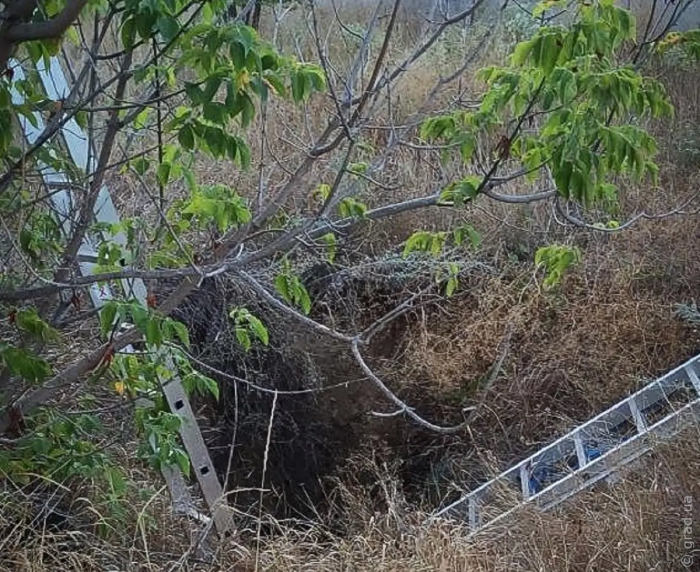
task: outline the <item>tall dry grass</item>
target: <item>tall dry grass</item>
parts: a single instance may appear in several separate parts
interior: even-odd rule
[[[300,527],[267,519],[265,536],[240,532],[215,546],[197,548],[185,531],[189,525],[170,516],[161,502],[142,509],[139,515],[155,519],[156,525],[145,527],[134,521],[124,528],[116,539],[103,540],[81,525],[79,511],[70,524],[57,531],[42,530],[41,523],[17,524],[17,499],[13,499],[11,513],[7,508],[8,498],[1,498],[0,529],[4,531],[0,556],[0,570],[46,572],[58,569],[88,571],[123,570],[154,571],[301,571],[308,572],[355,571],[390,572],[421,571],[509,572],[513,570],[559,572],[625,571],[632,572],[695,570],[700,568],[697,528],[700,522],[700,485],[695,477],[700,467],[698,428],[691,428],[673,442],[662,442],[621,480],[582,494],[548,514],[526,506],[505,521],[470,537],[461,523],[444,520],[428,523],[426,514],[413,511],[396,489],[390,472],[367,459],[356,462],[352,469],[373,470],[380,485],[378,494],[386,507],[381,513],[375,511],[368,491],[347,481],[341,490],[352,502],[353,513],[345,512],[347,534],[338,536],[323,521]]]

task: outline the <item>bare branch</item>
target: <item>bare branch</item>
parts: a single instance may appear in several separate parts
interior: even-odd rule
[[[137,329],[132,329],[127,332],[117,336],[110,342],[105,343],[95,350],[52,378],[41,387],[23,396],[12,405],[26,414],[32,411],[52,398],[61,388],[77,381],[85,374],[97,368],[108,351],[118,351],[129,345],[138,341],[141,337],[141,333]],[[7,412],[8,407],[0,416],[0,435],[6,431],[10,422]]]
[[[505,203],[512,204],[527,204],[544,200],[557,196],[557,190],[555,189],[543,191],[535,193],[517,195],[496,193],[487,187],[483,190],[483,194],[494,200]]]
[[[510,322],[507,326],[505,335],[500,344],[500,351],[498,357],[481,388],[481,396],[476,405],[470,407],[470,413],[466,421],[468,424],[472,421],[484,404],[491,388],[501,371],[510,350],[510,344],[514,330],[514,325]]]
[[[614,227],[609,228],[598,224],[590,224],[570,214],[558,196],[553,206],[554,210],[564,218],[569,223],[580,228],[609,234],[618,233],[629,228],[641,220],[659,220],[675,216],[694,215],[700,213],[700,208],[688,212],[686,208],[700,196],[700,192],[695,194],[678,206],[671,210],[663,213],[655,214],[650,214],[644,211],[635,215],[624,223]],[[560,224],[564,223],[554,216],[556,221]]]
[[[457,432],[465,427],[466,423],[451,427],[442,427],[425,420],[391,391],[376,375],[366,363],[359,350],[359,344],[364,342],[362,336],[366,333],[372,335],[387,324],[389,320],[382,318],[376,322],[380,325],[369,326],[363,333],[353,337],[338,332],[305,316],[297,311],[284,304],[271,294],[251,276],[244,272],[238,274],[243,277],[247,284],[262,298],[276,308],[318,332],[344,342],[349,342],[354,356],[365,375],[376,385],[387,398],[400,408],[401,412],[406,414],[420,425],[432,431],[443,434],[449,434]],[[393,319],[410,307],[413,297],[387,315]]]
[[[391,415],[396,415],[400,413],[404,413],[421,426],[434,432],[441,434],[453,434],[459,432],[467,426],[466,422],[460,424],[456,426],[446,427],[436,425],[424,419],[391,391],[371,369],[365,361],[359,350],[359,339],[354,339],[351,344],[351,348],[353,355],[365,374],[380,390],[389,400],[399,407],[399,412]]]
[[[95,174],[91,182],[88,194],[83,203],[78,220],[65,250],[62,261],[55,275],[57,283],[65,280],[74,262],[94,214],[95,206],[97,202],[105,175],[104,168],[109,161],[117,135],[121,128],[121,124],[118,111],[111,111],[107,125],[107,129],[101,145],[100,153]],[[129,75],[122,73],[116,87],[115,98],[121,101],[126,90]],[[129,52],[124,58],[122,65],[122,72],[130,68],[134,52]]]
[[[185,355],[189,361],[204,369],[222,379],[226,379],[251,388],[262,393],[271,394],[277,394],[283,396],[295,396],[321,393],[340,388],[347,388],[349,384],[363,381],[362,378],[350,380],[327,386],[297,390],[280,390],[267,388],[256,384],[247,380],[216,368],[197,358],[190,353],[179,347],[177,349]]]

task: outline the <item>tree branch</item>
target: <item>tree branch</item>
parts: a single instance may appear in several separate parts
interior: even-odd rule
[[[696,193],[677,207],[669,211],[657,214],[650,214],[644,211],[633,216],[625,222],[614,227],[609,228],[596,224],[590,224],[570,214],[563,204],[559,196],[554,203],[553,208],[555,212],[560,214],[565,220],[574,226],[588,230],[609,234],[618,233],[629,228],[641,220],[659,220],[676,216],[694,215],[700,213],[700,208],[688,212],[686,208],[700,196],[700,193]],[[555,220],[560,224],[565,224],[555,216]]]
[[[389,400],[399,407],[399,411],[405,414],[421,426],[434,432],[441,434],[453,434],[459,432],[467,426],[467,421],[456,426],[446,427],[436,425],[424,419],[391,391],[371,369],[365,361],[359,350],[359,344],[360,340],[354,339],[351,344],[351,348],[353,355],[365,374]]]
[[[7,32],[7,37],[11,42],[16,43],[33,40],[56,38],[63,34],[72,24],[77,18],[88,0],[67,0],[66,4],[61,12],[51,19],[43,22],[21,23],[17,23],[11,26]]]
[[[66,4],[62,11],[50,20],[42,22],[27,22],[35,11],[38,4],[37,0],[17,0],[11,3],[5,3],[7,9],[2,14],[3,22],[0,26],[0,72],[8,67],[9,60],[17,44],[27,41],[54,38],[58,37],[66,31],[78,17],[87,0],[67,0]]]
[[[424,419],[391,391],[372,370],[366,363],[359,350],[359,344],[364,343],[363,334],[371,336],[388,323],[388,319],[380,318],[377,322],[378,326],[371,326],[361,333],[353,337],[338,332],[304,315],[283,303],[270,293],[250,275],[244,272],[238,273],[252,289],[259,296],[274,307],[291,316],[313,330],[343,342],[349,343],[354,357],[364,373],[390,401],[399,407],[401,412],[406,414],[417,423],[427,429],[440,434],[450,434],[458,432],[466,426],[466,422],[456,426],[444,427],[436,425]],[[410,305],[415,298],[415,296],[388,314],[393,318],[402,314]]]

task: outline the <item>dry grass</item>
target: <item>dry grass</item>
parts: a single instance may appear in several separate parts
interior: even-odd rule
[[[504,524],[485,529],[471,538],[457,522],[442,521],[426,525],[425,514],[412,512],[394,486],[391,473],[368,460],[348,467],[353,470],[367,469],[375,471],[385,509],[381,514],[373,512],[367,492],[348,483],[343,490],[353,501],[353,513],[345,513],[345,518],[352,521],[351,533],[336,537],[322,524],[293,528],[280,523],[268,522],[271,533],[257,540],[244,538],[238,534],[219,545],[213,553],[187,554],[192,546],[183,531],[187,525],[170,517],[162,507],[154,506],[148,511],[159,527],[142,530],[136,527],[122,531],[118,540],[104,541],[85,528],[68,527],[58,532],[41,531],[41,523],[10,528],[13,515],[3,510],[0,520],[4,535],[0,571],[96,570],[182,571],[186,570],[333,571],[432,571],[507,572],[515,570],[546,570],[550,572],[607,571],[678,571],[687,557],[695,557],[695,563],[686,569],[697,570],[697,527],[700,520],[700,485],[694,477],[700,468],[700,455],[697,450],[698,429],[693,427],[672,443],[662,443],[620,482],[604,484],[547,514],[525,506]]]

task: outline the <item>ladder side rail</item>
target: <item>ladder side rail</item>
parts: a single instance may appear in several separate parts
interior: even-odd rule
[[[217,530],[224,533],[230,526],[230,514],[220,507],[223,497],[223,489],[214,468],[207,448],[202,437],[194,412],[179,377],[175,375],[170,381],[161,384],[171,410],[184,419],[180,429],[180,435],[205,498],[207,504],[212,512]],[[64,139],[75,162],[94,157],[89,152],[89,140],[76,123],[70,125],[72,135],[67,137],[64,131]],[[57,58],[52,58],[50,70],[39,71],[46,89],[54,88],[57,98],[68,92],[68,88],[66,80]],[[101,186],[100,193],[101,203],[95,213],[98,220],[114,224],[119,224],[119,217],[106,184]],[[147,290],[142,280],[137,279],[128,281],[124,284],[126,292],[133,291],[139,303],[146,308]],[[171,371],[175,370],[175,364],[166,356],[166,365]],[[126,246],[126,239],[122,232],[119,242]],[[86,167],[94,169],[94,160]]]
[[[88,137],[79,126],[74,117],[67,120],[62,129],[62,134],[70,155],[76,165],[87,174],[91,174],[96,167],[95,155],[90,153],[90,149]],[[37,63],[36,68],[48,97],[55,101],[64,100],[70,93],[69,86],[57,57],[52,57],[49,63],[49,68],[45,67],[43,60]]]
[[[179,377],[176,376],[166,384],[161,383],[165,394],[171,408],[178,407],[177,413],[184,418],[180,433],[208,505],[212,511],[217,529],[221,534],[231,526],[230,512],[221,507],[223,492],[198,426],[194,414]],[[79,161],[84,157],[87,163],[87,152],[81,148],[88,142],[78,134],[83,132],[74,120],[69,120],[70,131],[62,130],[61,133],[74,161]],[[36,128],[27,118],[19,117],[26,138],[32,145],[44,132],[43,118],[35,112]],[[162,472],[174,498],[181,501],[184,488],[176,483],[183,480],[178,468],[169,468]],[[103,221],[119,223],[107,186],[102,186],[101,192]],[[90,287],[91,297],[95,306],[99,309],[112,297],[108,287],[95,284]],[[59,197],[58,204],[69,225],[65,230],[69,233],[71,228],[70,221],[65,205],[70,203],[71,194],[68,190],[53,195]],[[60,100],[55,82],[49,78],[44,70],[42,77],[45,89]],[[68,184],[68,178],[45,166],[45,178],[50,177],[59,183]],[[84,258],[90,258],[91,253],[96,259],[96,252],[87,236],[82,246]],[[94,261],[78,261],[82,275],[90,275],[95,265]],[[139,280],[141,288],[137,288],[139,302],[144,306],[146,301],[146,290],[143,281]],[[21,103],[21,96],[14,91],[12,98]],[[24,77],[21,67],[17,66],[19,77]],[[52,66],[57,65],[56,58],[52,58]],[[130,346],[126,351],[134,351]],[[175,368],[171,361],[170,366]]]
[[[591,462],[585,467],[567,476],[566,480],[554,484],[533,496],[528,501],[536,504],[543,510],[550,510],[580,492],[585,490],[625,468],[653,449],[653,438],[670,438],[692,424],[697,423],[700,416],[700,396],[698,398],[649,427],[644,433],[638,434]],[[491,520],[472,532],[470,536],[481,529],[495,524],[513,513],[526,503],[521,503],[519,507],[515,507]]]
[[[556,484],[534,496],[532,500],[541,502],[548,507],[558,504],[575,493],[590,487],[594,483],[624,468],[639,457],[653,448],[653,439],[669,438],[680,432],[687,426],[697,421],[700,414],[700,399],[696,399],[679,410],[675,411],[648,428],[644,433],[635,436],[631,439],[622,443],[591,462],[589,466],[572,474],[571,478],[577,478],[582,480],[580,486],[560,500],[547,502],[541,500],[558,487]]]
[[[467,502],[470,495],[482,493],[489,489],[506,474],[516,469],[521,470],[523,466],[531,466],[535,464],[539,457],[546,455],[550,450],[555,450],[568,440],[573,440],[576,436],[577,432],[595,423],[599,423],[604,420],[611,414],[615,414],[620,408],[622,404],[618,403],[602,413],[564,435],[555,441],[536,452],[514,466],[486,482],[464,496],[438,512],[436,516],[445,514],[456,507],[463,502]],[[621,419],[625,417],[622,415],[617,416]]]
[[[694,375],[697,382],[693,382],[700,396],[700,378],[693,366],[700,361],[700,354],[688,360],[655,380],[650,384],[641,389],[597,415],[550,444],[546,446],[520,463],[486,482],[449,505],[437,511],[433,516],[441,516],[447,514],[461,504],[468,501],[472,494],[482,493],[488,489],[498,480],[515,468],[519,469],[524,464],[531,463],[544,453],[569,439],[576,439],[579,434],[586,429],[606,421],[610,417],[622,419],[623,415],[619,415],[619,411],[625,403],[630,404],[632,400],[642,395],[649,390],[649,385],[656,383],[668,385],[674,382],[679,374],[690,376]],[[630,406],[631,416],[634,420],[634,412]]]
[[[46,186],[50,192],[50,199],[57,214],[60,218],[59,223],[62,227],[65,234],[69,237],[72,227],[71,213],[72,207],[72,195],[69,191],[71,183],[66,175],[58,172],[41,161],[38,161],[39,170]],[[26,116],[19,114],[17,118],[26,140],[30,146],[35,144],[43,134],[46,128],[42,115],[38,112],[33,112],[34,122],[30,121]],[[14,77],[18,80],[26,79],[24,72],[17,62],[11,62],[10,66],[14,69]],[[15,89],[11,89],[11,96],[13,103],[17,105],[24,103],[23,96]]]
[[[88,177],[92,175],[97,167],[94,153],[90,152],[91,148],[89,137],[72,117],[66,123],[60,131],[69,153],[75,164],[85,172]],[[65,75],[57,58],[51,58],[48,69],[40,62],[36,67],[47,95],[54,100],[61,100],[68,96],[70,91]],[[100,187],[94,213],[97,221],[118,225],[120,218],[111,198],[108,187],[104,184]],[[121,280],[126,295],[135,297],[142,305],[146,305],[147,290],[142,280],[132,279]],[[127,247],[127,238],[123,232],[119,231],[110,238],[121,247]]]
[[[71,193],[67,190],[70,186],[70,182],[66,175],[59,173],[47,165],[40,163],[40,170],[45,183],[50,191],[53,186],[63,185],[67,188],[53,193],[50,198],[58,215],[64,219],[58,223],[62,225],[66,237],[70,235],[72,227],[72,221],[70,216],[72,201]],[[31,146],[39,139],[45,128],[42,116],[38,113],[34,113],[36,125],[23,116],[19,116],[18,119],[26,140]],[[97,258],[94,247],[87,236],[81,247],[81,255],[78,262],[81,274],[85,276],[91,275],[96,264]],[[93,305],[100,311],[106,302],[113,298],[109,285],[100,285],[94,282],[88,289]],[[182,475],[177,468],[173,470],[167,469],[162,472],[171,492],[177,488],[178,494],[176,499],[180,502],[187,502],[182,499],[182,487],[171,486],[178,478],[182,481]],[[15,65],[15,76],[19,79],[27,78],[19,65]],[[13,102],[22,104],[23,100],[17,90],[12,90]],[[134,350],[130,345],[122,350],[130,354]],[[87,250],[88,256],[85,256]]]

